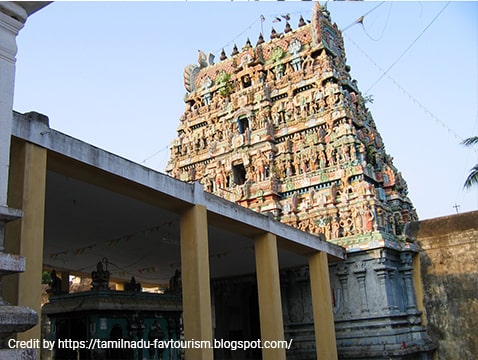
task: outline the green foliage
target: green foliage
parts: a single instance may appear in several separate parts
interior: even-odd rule
[[[370,164],[374,167],[376,166],[376,151],[372,144],[368,144],[366,147],[366,162]]]
[[[463,140],[462,144],[466,146],[471,146],[477,144],[478,144],[478,136],[474,136]]]
[[[218,93],[222,96],[224,97],[232,93],[233,88],[232,90],[231,74],[226,73],[223,69],[217,76],[215,81],[217,86],[218,86]]]
[[[280,47],[276,46],[273,50],[271,54],[271,60],[275,63],[281,62],[280,61],[284,55],[284,52]]]
[[[42,274],[42,284],[50,284],[51,280],[51,276],[49,272],[47,271],[43,271]]]
[[[465,181],[464,186],[466,188],[471,188],[478,185],[478,164],[476,164],[471,170],[470,168],[470,173]],[[478,143],[478,136],[474,136],[469,138],[468,138],[463,141],[462,144],[466,146],[470,146],[477,145]]]
[[[470,173],[465,181],[464,186],[466,188],[470,188],[474,186],[478,185],[478,164],[476,164],[470,171]]]

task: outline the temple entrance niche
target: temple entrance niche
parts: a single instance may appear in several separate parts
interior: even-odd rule
[[[248,119],[247,115],[241,115],[237,120],[238,127],[240,135],[241,134],[243,134],[250,129],[249,119]]]
[[[232,166],[232,171],[234,183],[237,185],[242,185],[245,183],[246,179],[246,171],[244,166],[242,163],[238,163],[238,164]]]
[[[213,298],[214,320],[213,325],[215,338],[230,341],[241,341],[248,340],[255,341],[261,338],[260,332],[259,311],[257,287],[255,276],[244,277],[220,280],[213,280],[212,286],[213,290]],[[229,349],[215,349],[214,356],[218,359],[258,359],[262,356],[261,349],[249,349],[246,351],[240,350],[232,351]]]

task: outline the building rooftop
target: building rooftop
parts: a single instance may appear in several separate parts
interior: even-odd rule
[[[280,267],[287,267],[307,264],[307,254],[316,251],[325,251],[333,259],[344,259],[344,248],[320,240],[317,236],[305,233],[206,192],[198,183],[186,183],[125,159],[50,128],[46,116],[36,113],[19,114],[14,112],[13,137],[33,143],[48,150],[45,226],[44,267],[85,275],[91,272],[100,258],[108,257],[112,279],[129,280],[133,274],[139,282],[147,283],[166,283],[180,266],[179,219],[181,212],[195,204],[207,207],[211,274],[212,278],[255,273],[255,266],[253,249],[253,236],[269,231],[277,236],[280,248]]]

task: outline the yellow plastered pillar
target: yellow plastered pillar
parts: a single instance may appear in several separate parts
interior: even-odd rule
[[[309,256],[309,264],[311,291],[315,334],[316,342],[316,352],[318,360],[333,360],[338,358],[337,352],[331,294],[327,255],[325,252],[319,252]]]
[[[8,253],[23,255],[26,261],[25,272],[15,275],[4,277],[3,295],[6,300],[16,305],[26,306],[41,314],[41,294],[43,261],[44,228],[46,181],[46,170],[47,150],[27,142],[13,141],[11,148],[11,156],[8,201],[9,206],[23,210],[23,218],[7,224],[5,247]],[[40,339],[41,327],[38,323],[35,327],[23,333],[17,335],[18,340]]]
[[[280,287],[280,280],[276,237],[272,234],[266,233],[255,238],[255,249],[256,269],[260,319],[261,339],[264,346],[264,341],[284,341],[284,331],[282,309]],[[277,360],[286,359],[286,352],[284,348],[262,348],[262,360]]]
[[[212,346],[212,318],[210,284],[209,258],[207,224],[207,209],[201,205],[196,205],[182,213],[180,221],[181,255],[181,271],[183,308],[184,334],[185,340],[209,341]],[[185,355],[187,360],[200,360],[213,359],[213,349],[203,346],[196,348],[185,348]]]

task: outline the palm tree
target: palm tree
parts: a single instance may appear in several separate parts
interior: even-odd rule
[[[478,164],[476,164],[470,171],[470,173],[467,178],[464,184],[465,189],[466,188],[470,188],[475,185],[478,185]],[[478,144],[478,136],[475,136],[468,138],[463,141],[462,144],[466,146],[470,146]]]

